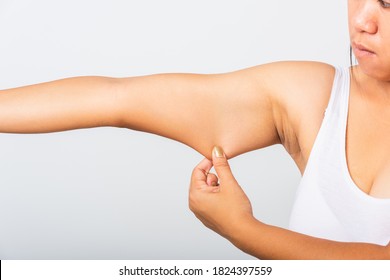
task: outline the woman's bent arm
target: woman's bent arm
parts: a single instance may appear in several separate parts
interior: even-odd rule
[[[251,222],[243,222],[241,227],[230,240],[237,247],[249,254],[261,259],[329,259],[333,260],[338,259],[345,259],[349,260],[353,259],[368,260],[372,259],[383,260],[390,260],[390,245],[384,246],[366,243],[340,242],[313,237],[291,231],[281,228],[267,225],[253,218]]]
[[[261,259],[390,259],[390,242],[387,246],[365,243],[356,243],[340,242],[313,237],[277,227],[268,225],[255,219],[249,199],[233,175],[229,164],[223,151],[219,146],[213,149],[212,161],[205,159],[195,167],[192,174],[189,195],[189,206],[199,220],[206,226],[229,240],[237,247],[247,253]],[[209,173],[213,165],[217,174]],[[319,217],[319,224],[322,218]]]

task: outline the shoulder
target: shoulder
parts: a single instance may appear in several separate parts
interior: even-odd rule
[[[314,105],[313,102],[320,106],[327,102],[333,83],[335,72],[335,68],[331,65],[319,62],[303,61],[285,61],[283,62],[276,62],[257,66],[247,69],[245,72],[254,78],[258,86],[258,92],[266,92],[269,97],[276,105],[285,110],[294,110],[299,109],[307,103]]]
[[[307,91],[320,90],[325,87],[331,87],[334,79],[335,68],[331,65],[319,62],[293,61],[288,61],[284,62],[277,62],[260,66],[259,67],[259,76],[265,76],[266,80],[262,81],[269,85],[270,89],[276,94],[275,98],[283,97],[283,99],[292,95],[303,94]]]
[[[275,86],[272,90],[274,99],[283,110],[290,112],[290,116],[295,116],[304,117],[305,115],[301,115],[303,108],[306,116],[312,109],[312,113],[321,112],[326,108],[330,95],[333,84],[335,72],[335,68],[332,66],[324,63],[314,62],[281,62],[270,66],[275,68],[273,81],[269,81]]]

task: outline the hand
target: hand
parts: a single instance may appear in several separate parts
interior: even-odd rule
[[[217,147],[213,148],[212,162],[206,158],[198,165],[194,169],[192,175],[189,196],[189,206],[199,220],[206,226],[226,238],[231,239],[236,231],[245,222],[253,219],[252,209],[250,201],[235,179],[232,173],[228,162],[226,156],[221,148]],[[213,165],[218,176],[209,172]]]

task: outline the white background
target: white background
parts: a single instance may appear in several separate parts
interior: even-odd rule
[[[189,179],[192,169],[203,157],[182,144],[153,135],[116,128],[97,128],[48,134],[26,135],[0,134],[0,259],[247,259],[251,257],[241,252],[221,237],[204,227],[188,209],[187,196]],[[0,89],[9,88],[73,76],[96,75],[120,77],[170,72],[219,73],[279,60],[315,60],[343,66],[349,65],[349,48],[346,1],[281,0],[277,1],[243,0],[188,0],[144,0],[140,1],[110,0],[0,0]],[[230,160],[233,172],[251,200],[255,216],[266,223],[286,227],[300,173],[281,146],[274,146]]]

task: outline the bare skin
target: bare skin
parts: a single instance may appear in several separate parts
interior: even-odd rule
[[[206,187],[216,180],[217,176],[203,177],[197,173],[224,159],[211,162],[211,151],[215,145],[222,146],[227,159],[243,153],[275,144],[282,144],[291,156],[302,173],[305,169],[312,147],[322,122],[324,112],[329,100],[334,76],[334,68],[327,64],[312,62],[278,62],[229,73],[212,75],[182,74],[166,74],[118,79],[101,77],[85,77],[73,78],[36,85],[0,91],[0,132],[25,133],[49,132],[100,126],[116,126],[158,134],[181,142],[195,149],[208,158],[194,170],[190,198],[190,207],[203,223],[230,240],[239,248],[257,257],[268,258],[390,258],[389,246],[345,243],[319,239],[263,224],[253,218],[245,194],[236,197],[225,195],[224,189],[235,188],[237,193],[241,189],[229,170],[218,174],[220,179],[227,175],[226,184],[221,180],[220,192],[210,194]],[[390,25],[390,8],[375,0],[349,0],[349,16],[351,40],[360,65],[355,67],[351,90],[350,112],[348,121],[346,154],[351,176],[361,190],[370,195],[382,198],[390,198],[390,187],[385,183],[390,181],[390,152],[388,148],[390,133],[388,122],[390,99]],[[235,215],[232,223],[223,218],[225,213],[214,210],[215,205]],[[244,228],[248,238],[243,240],[238,236]],[[221,163],[222,168],[228,166],[227,161]],[[362,44],[371,51],[362,51]],[[374,148],[367,153],[367,144]],[[226,205],[226,200],[233,202]]]
[[[390,178],[390,152],[386,145],[390,139],[390,113],[388,109],[390,105],[390,8],[390,1],[368,1],[348,0],[349,16],[349,30],[351,43],[359,65],[355,70],[351,85],[350,109],[348,118],[346,151],[349,170],[354,181],[364,192],[378,198],[390,198],[390,189],[388,185]],[[370,52],[360,50],[366,47]]]

